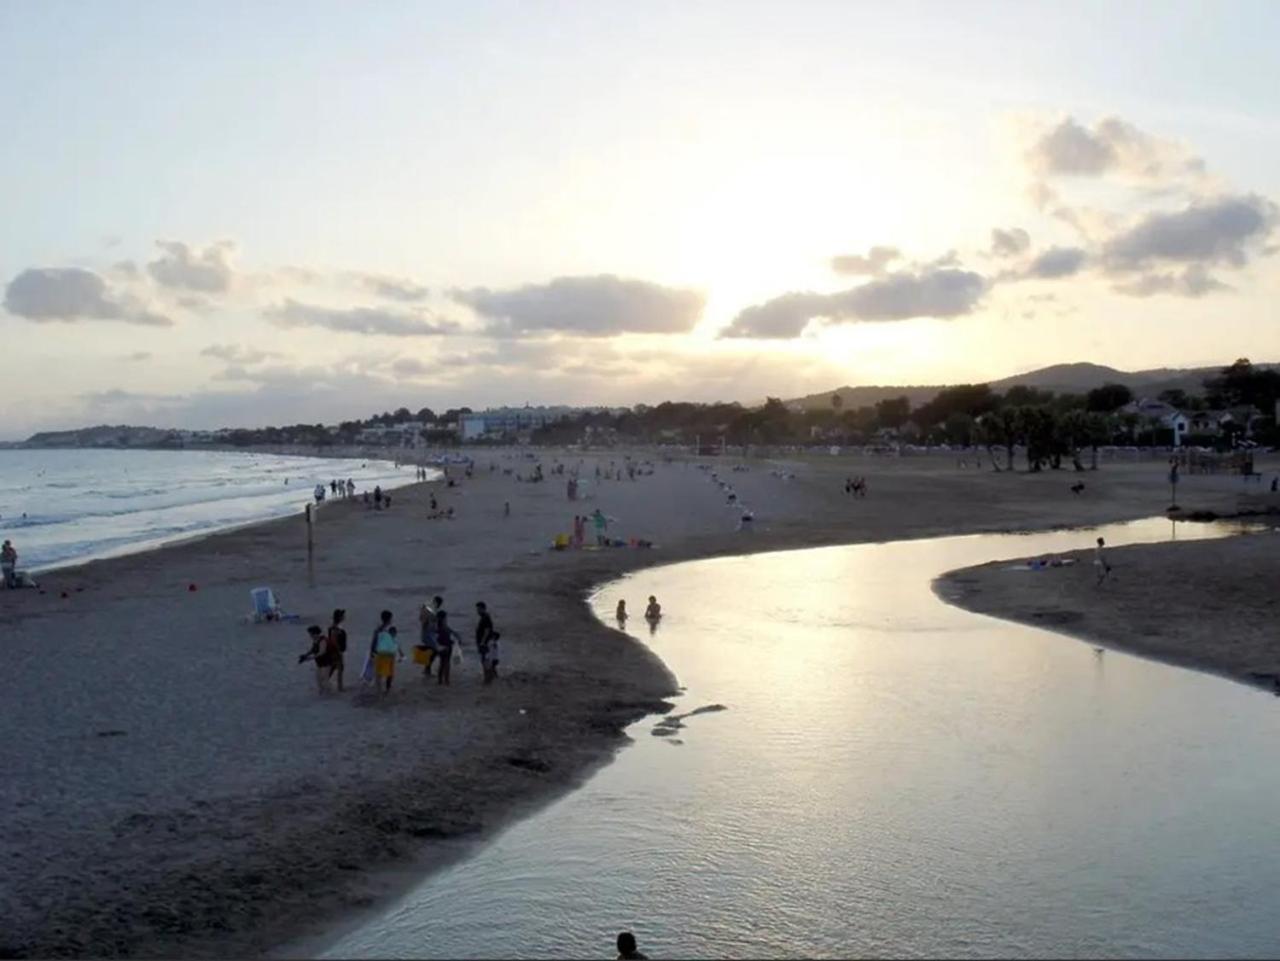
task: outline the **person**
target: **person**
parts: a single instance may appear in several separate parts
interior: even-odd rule
[[[476,647],[482,667],[483,683],[488,684],[497,678],[497,648],[500,635],[495,629],[492,618],[488,612],[486,602],[476,602],[476,610],[478,618],[475,634]]]
[[[438,684],[450,685],[452,658],[457,635],[449,626],[447,612],[443,609],[442,601],[436,612],[438,657],[440,664],[437,680]]]
[[[432,662],[437,654],[437,631],[436,612],[432,605],[424,603],[420,608],[419,614],[420,628],[420,642],[419,647],[425,651],[425,656],[423,677],[430,677]]]
[[[504,517],[509,517],[511,512],[510,505],[509,501],[504,501]]]
[[[3,575],[5,587],[11,589],[17,587],[16,568],[18,555],[10,540],[6,539],[0,549],[0,571]]]
[[[616,943],[618,954],[618,961],[648,961],[647,956],[638,950],[637,940],[632,932],[622,932],[617,936]]]
[[[373,498],[375,510],[381,510],[382,506],[383,494],[380,485],[376,485],[373,494]]]
[[[312,625],[306,628],[311,641],[311,646],[309,650],[298,657],[298,664],[304,663],[309,660],[313,661],[316,667],[316,676],[318,693],[322,695],[327,691],[331,665],[332,661],[329,642],[318,625]]]
[[[645,611],[645,619],[654,622],[662,617],[661,606],[657,601],[655,596],[651,595],[648,599],[648,604]]]
[[[323,483],[317,483],[314,492],[314,499],[317,504],[323,502],[325,498],[325,488]]]
[[[592,516],[595,529],[597,546],[605,546],[608,520],[601,510],[597,507]]]
[[[620,625],[624,625],[628,617],[628,613],[626,609],[626,603],[625,599],[619,599],[616,609],[615,614],[616,619]]]
[[[1280,476],[1278,476],[1273,478],[1270,487],[1271,492],[1277,492],[1280,488]]]
[[[399,651],[399,646],[392,623],[393,615],[390,610],[383,610],[380,615],[380,623],[374,630],[371,638],[370,653],[373,659],[375,680],[386,680],[385,691],[389,692],[394,675],[396,656]]]
[[[430,496],[429,505],[429,510],[434,516],[438,511],[438,502],[433,492]]]
[[[347,495],[351,497],[355,496],[355,487],[353,479],[348,478],[347,482]]]
[[[1112,569],[1106,558],[1104,551],[1105,545],[1104,537],[1098,537],[1096,541],[1094,565],[1097,567],[1097,576],[1096,585],[1100,586],[1110,573]]]
[[[331,479],[330,486],[330,491],[335,497],[338,492],[338,484],[336,479]]]
[[[330,676],[336,676],[336,686],[339,693],[344,691],[345,652],[347,648],[347,633],[341,625],[345,619],[346,610],[342,609],[334,609],[332,616],[332,622],[328,630],[327,638],[331,660],[330,665]]]

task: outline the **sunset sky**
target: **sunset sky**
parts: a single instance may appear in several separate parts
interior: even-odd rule
[[[756,401],[848,384],[974,382],[1062,361],[1088,360],[1128,369],[1280,359],[1280,57],[1280,3],[622,3],[224,2],[218,5],[18,0],[0,4],[0,113],[7,127],[0,155],[0,333],[5,338],[0,438],[99,422],[201,427],[337,421],[396,407],[558,403],[628,404],[673,399]]]

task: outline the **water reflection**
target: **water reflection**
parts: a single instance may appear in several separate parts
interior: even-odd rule
[[[606,956],[616,931],[630,927],[650,956],[910,956],[1269,955],[1275,947],[1271,892],[1280,881],[1280,840],[1271,811],[1280,792],[1280,773],[1269,762],[1280,724],[1274,699],[1223,680],[1152,663],[949,607],[931,595],[930,580],[943,571],[987,560],[1087,547],[1097,533],[1114,545],[1169,537],[1165,519],[1086,532],[952,538],[722,559],[651,570],[608,586],[592,599],[598,616],[610,623],[618,599],[662,598],[662,630],[631,618],[626,629],[649,642],[688,689],[676,708],[681,728],[653,717],[632,727],[636,742],[581,789],[503,834],[472,858],[434,875],[386,913],[333,945],[332,956]],[[1092,576],[1082,569],[1023,570],[1009,577]],[[1222,533],[1198,524],[1178,531],[1180,540]]]

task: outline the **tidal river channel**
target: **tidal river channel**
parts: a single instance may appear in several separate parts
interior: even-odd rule
[[[1280,703],[1271,695],[1213,676],[1146,661],[1056,634],[965,612],[935,597],[930,582],[946,571],[987,561],[1088,547],[1093,530],[1026,535],[981,535],[795,551],[685,563],[647,570],[603,587],[590,601],[607,624],[619,597],[637,614],[653,593],[667,612],[654,633],[637,617],[627,626],[665,661],[685,688],[673,715],[722,704],[672,725],[654,716],[631,727],[634,741],[584,785],[429,878],[328,946],[330,957],[610,957],[615,932],[631,928],[649,957],[914,956],[1273,956],[1280,944],[1276,900],[1280,885]],[[1157,519],[1097,529],[1112,545],[1169,540],[1172,523]],[[1177,539],[1224,535],[1228,528],[1180,524]],[[1009,578],[1063,576],[1065,571],[1009,570]]]

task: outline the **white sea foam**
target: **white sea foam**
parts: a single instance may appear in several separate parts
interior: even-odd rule
[[[311,500],[315,485],[337,479],[354,479],[357,490],[388,489],[414,482],[414,465],[395,467],[391,461],[280,456],[251,452],[79,450],[0,450],[0,538],[12,539],[19,552],[21,569],[36,570],[145,549],[168,541],[298,512]]]

